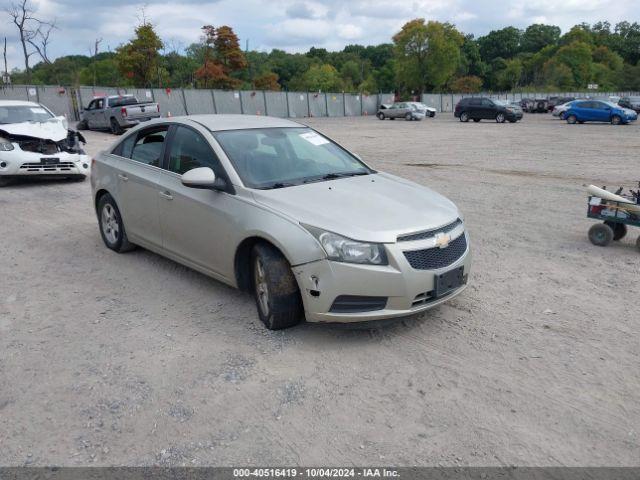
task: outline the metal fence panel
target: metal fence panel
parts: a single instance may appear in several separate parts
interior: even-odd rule
[[[69,88],[63,87],[50,87],[42,86],[38,88],[38,94],[39,102],[46,106],[57,115],[63,115],[69,120],[76,121],[76,116],[70,96]]]
[[[265,96],[266,100],[265,105],[265,113],[270,116],[279,117],[283,117],[283,118],[288,116],[287,101],[285,92],[275,92],[271,91],[269,92],[265,92]]]
[[[23,86],[0,86],[0,99],[5,100],[18,100],[25,101],[30,100],[28,94],[27,87]]]
[[[155,102],[159,104],[162,117],[181,116],[186,114],[186,113],[182,91],[179,89],[153,89],[153,97]]]
[[[289,107],[289,116],[293,118],[308,117],[309,113],[307,100],[307,93],[303,92],[287,92],[287,99]]]
[[[344,116],[343,93],[327,93],[326,96],[327,108],[327,112],[328,116],[333,117]]]
[[[244,114],[255,115],[265,115],[265,105],[263,92],[259,91],[240,91],[242,106],[242,110]]]
[[[240,99],[240,92],[236,91],[231,91],[215,90],[213,91],[216,113],[223,114],[242,114],[242,107]]]
[[[441,98],[441,94],[423,94],[421,101],[428,106],[435,108],[436,110],[440,112],[442,111]]]
[[[345,94],[345,116],[358,116],[362,114],[361,97],[359,94]]]
[[[189,115],[194,114],[203,114],[216,113],[214,107],[212,94],[211,90],[199,90],[187,89],[183,90],[187,111]]]
[[[442,112],[453,112],[456,104],[464,97],[460,94],[444,94],[442,97],[443,106],[442,104]]]
[[[316,92],[318,93],[309,93],[309,115],[313,117],[323,117],[328,116],[327,111],[327,98],[325,93]]]
[[[378,95],[375,94],[371,95],[367,94],[363,94],[361,98],[362,98],[362,113],[366,115],[375,115],[378,109]]]

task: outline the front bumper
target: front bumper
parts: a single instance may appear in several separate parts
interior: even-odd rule
[[[91,159],[88,155],[78,153],[60,152],[49,155],[24,151],[20,149],[17,143],[14,143],[14,151],[0,151],[0,176],[5,177],[52,176],[87,176],[90,172]],[[51,162],[57,159],[59,163],[54,163],[48,164],[47,161]]]
[[[303,299],[306,319],[310,322],[338,322],[342,323],[377,320],[407,316],[427,310],[451,299],[460,293],[466,288],[471,266],[471,253],[467,236],[467,247],[463,255],[453,263],[443,268],[434,270],[420,270],[412,268],[403,252],[411,249],[408,244],[398,243],[385,245],[389,262],[387,266],[362,265],[330,261],[325,259],[293,267]],[[381,310],[341,313],[330,310],[337,297],[346,296],[387,297],[386,305]],[[427,298],[427,294],[435,289],[435,276],[460,267],[464,268],[465,284],[444,296],[437,298]]]

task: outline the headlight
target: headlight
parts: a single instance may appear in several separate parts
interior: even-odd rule
[[[381,265],[387,265],[388,262],[385,249],[382,244],[361,242],[353,240],[331,232],[307,225],[303,225],[319,242],[330,260],[349,263]]]
[[[2,137],[0,137],[0,151],[12,151],[14,148],[13,144],[7,139]]]

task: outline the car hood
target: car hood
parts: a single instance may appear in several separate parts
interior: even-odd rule
[[[67,137],[68,131],[63,122],[63,118],[59,117],[55,117],[48,121],[44,122],[25,122],[9,124],[0,124],[0,131],[6,132],[7,134],[21,136],[39,138],[59,142]]]
[[[385,243],[394,243],[399,235],[437,228],[455,221],[460,215],[456,206],[443,196],[425,187],[389,174],[380,173],[370,175],[351,177],[272,190],[256,190],[252,193],[257,202],[283,214],[300,223],[306,224],[339,234],[355,240]]]

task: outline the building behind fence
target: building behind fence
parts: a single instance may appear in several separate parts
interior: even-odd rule
[[[81,109],[97,96],[133,94],[141,101],[158,102],[162,116],[175,116],[210,113],[265,115],[288,118],[357,116],[374,115],[380,104],[394,102],[394,93],[379,94],[263,91],[239,91],[196,89],[147,89],[103,87],[15,86],[0,86],[0,100],[25,100],[37,102],[46,106],[57,115],[63,115],[73,122],[79,120]],[[459,99],[468,96],[483,96],[517,102],[523,98],[546,98],[552,96],[569,97],[618,96],[633,95],[627,92],[598,92],[528,93],[492,94],[486,93],[468,94],[442,93],[422,95],[422,102],[441,112],[452,112]]]

